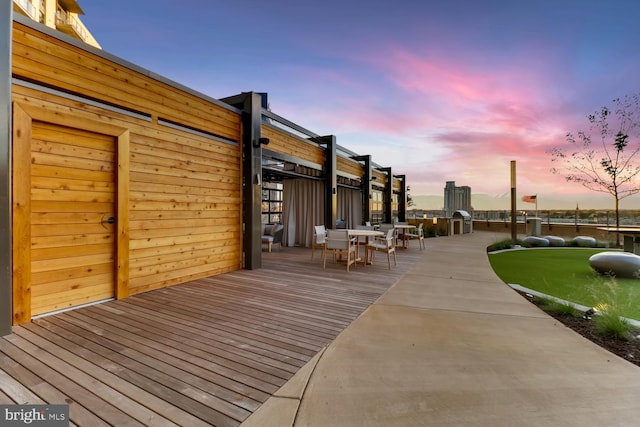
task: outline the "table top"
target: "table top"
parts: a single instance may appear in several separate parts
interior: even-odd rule
[[[612,227],[599,227],[596,229],[611,232],[619,232],[625,234],[640,234],[640,227],[633,227],[635,228],[627,227],[622,227],[618,228]]]
[[[401,229],[412,229],[417,227],[415,225],[401,224],[394,224],[394,228]]]
[[[349,236],[383,236],[384,234],[383,232],[374,230],[360,229],[348,229],[347,231]]]

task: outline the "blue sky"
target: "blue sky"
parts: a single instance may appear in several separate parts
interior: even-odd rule
[[[406,175],[413,195],[441,194],[446,181],[453,180],[502,203],[509,192],[509,162],[517,160],[519,194],[538,194],[541,210],[552,201],[587,207],[613,206],[613,198],[604,198],[551,174],[549,148],[564,145],[566,132],[588,128],[586,115],[624,95],[640,92],[640,24],[640,2],[614,0],[606,2],[588,0],[522,1],[518,0],[378,1],[329,0],[318,2],[286,0],[233,2],[213,0],[82,0],[83,22],[106,51],[217,99],[245,91],[268,92],[272,111],[316,133],[337,135],[338,143],[361,154],[371,154],[376,162]],[[640,209],[640,195],[625,200],[623,207]]]

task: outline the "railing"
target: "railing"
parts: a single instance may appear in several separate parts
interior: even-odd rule
[[[87,39],[87,32],[86,28],[82,22],[73,15],[62,10],[58,9],[56,13],[56,25],[63,25],[70,26],[81,40],[86,41]]]
[[[14,0],[14,3],[18,5],[30,18],[37,21],[38,20],[36,15],[37,11],[33,4],[28,0]]]

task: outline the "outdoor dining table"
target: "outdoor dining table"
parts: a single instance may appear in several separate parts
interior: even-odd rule
[[[417,227],[415,225],[403,224],[394,224],[394,228],[397,230],[401,230],[403,244],[402,245],[403,248],[407,248],[407,241],[404,237],[405,230],[409,230],[414,229]]]
[[[369,241],[369,237],[375,237],[384,236],[383,232],[375,230],[361,229],[348,229],[347,231],[349,238],[366,237],[365,250],[365,255],[364,264],[371,264],[369,257],[369,252],[366,245]],[[359,250],[359,244],[358,246],[356,258],[356,261],[361,260]]]

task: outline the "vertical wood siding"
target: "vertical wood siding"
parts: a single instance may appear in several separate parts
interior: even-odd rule
[[[21,233],[14,238],[14,323],[27,322],[32,315],[114,295],[119,298],[145,291],[241,268],[241,152],[238,144],[230,143],[241,139],[241,119],[239,114],[216,103],[184,91],[119,64],[14,22],[13,76],[38,85],[55,88],[54,92],[13,84],[14,118],[14,163],[13,167],[14,233]],[[134,111],[139,115],[124,114],[107,107],[115,106]],[[102,224],[110,215],[116,218],[115,225]],[[57,90],[72,93],[73,97],[59,96]],[[176,128],[164,125],[164,120],[180,125]]]

